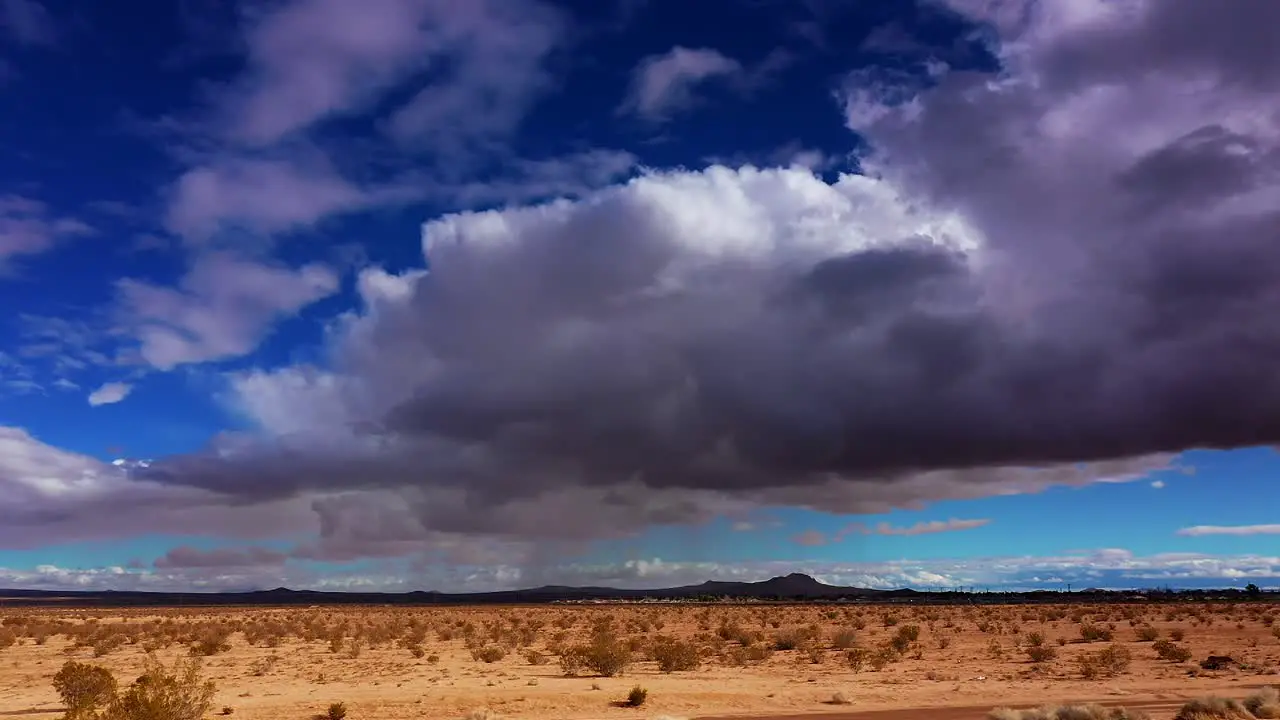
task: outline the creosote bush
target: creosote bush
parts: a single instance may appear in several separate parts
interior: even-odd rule
[[[566,675],[575,675],[585,669],[605,677],[612,677],[624,671],[631,661],[631,650],[612,633],[602,632],[595,634],[589,643],[566,648],[561,655],[561,666]]]
[[[177,661],[172,668],[167,668],[153,656],[148,656],[144,673],[122,693],[114,694],[104,710],[96,716],[96,720],[201,720],[211,707],[216,688],[212,681],[202,681],[199,674],[200,666],[197,660]],[[83,667],[67,671],[66,678],[89,678]],[[98,683],[106,683],[99,678]]]
[[[499,646],[492,645],[472,649],[472,655],[473,659],[487,663],[492,663],[503,659],[506,655],[506,650]]]
[[[1128,671],[1131,660],[1131,654],[1127,648],[1118,644],[1112,644],[1102,650],[1080,656],[1078,660],[1081,675],[1086,679],[1094,679],[1106,677],[1113,677]]]
[[[1054,647],[1046,645],[1034,645],[1026,648],[1026,652],[1030,660],[1034,663],[1046,663],[1055,659],[1057,655],[1057,651]]]
[[[1168,640],[1161,639],[1153,643],[1152,647],[1160,658],[1171,662],[1178,663],[1185,662],[1191,659],[1191,651],[1184,646],[1180,646]]]
[[[660,671],[666,673],[681,671],[688,671],[697,669],[700,663],[699,649],[696,643],[689,641],[683,641],[665,636],[659,636],[653,640],[650,651],[652,657],[656,662]]]
[[[54,689],[67,707],[65,720],[77,720],[93,718],[97,709],[108,705],[116,696],[117,683],[111,672],[104,667],[67,661],[53,678]]]
[[[629,692],[626,702],[629,707],[638,707],[642,705],[646,702],[648,694],[648,690],[636,684]]]

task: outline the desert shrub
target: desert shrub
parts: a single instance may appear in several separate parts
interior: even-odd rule
[[[525,660],[531,665],[543,665],[548,663],[549,661],[545,654],[535,649],[530,649],[525,651],[524,656]]]
[[[584,669],[590,670],[603,677],[612,677],[622,672],[631,661],[631,653],[628,647],[611,634],[598,632],[589,643],[566,649],[561,656],[561,663],[566,675],[574,675]]]
[[[113,700],[101,717],[101,720],[201,720],[211,707],[216,688],[213,681],[201,681],[199,661],[192,659],[188,661],[177,660],[172,668],[167,668],[152,656],[147,659],[145,673]]]
[[[794,650],[800,647],[806,639],[804,632],[798,629],[791,628],[775,634],[773,641],[773,646],[775,650],[784,651]]]
[[[773,655],[774,651],[772,647],[764,644],[747,647],[735,647],[728,650],[723,656],[724,662],[728,665],[738,667],[750,664],[757,664],[765,662]]]
[[[1120,707],[1107,708],[1096,704],[1080,705],[1048,706],[1026,709],[995,708],[988,715],[989,720],[1147,720],[1148,716],[1142,712]]]
[[[126,641],[124,636],[116,633],[109,633],[96,637],[91,641],[91,645],[94,657],[104,657],[112,653],[122,647]]]
[[[110,671],[102,667],[68,660],[54,676],[53,685],[59,696],[67,707],[65,718],[69,720],[78,720],[82,718],[92,718],[98,708],[108,705],[116,694],[117,683]]]
[[[1160,658],[1172,662],[1179,663],[1188,661],[1191,657],[1191,651],[1184,646],[1179,646],[1168,640],[1161,639],[1153,643],[1152,647]]]
[[[337,702],[330,704],[324,716],[325,720],[345,720],[347,713],[347,708],[344,702]]]
[[[906,652],[918,638],[920,630],[918,625],[905,625],[899,626],[893,637],[889,641],[887,645],[900,655]]]
[[[220,627],[206,630],[200,634],[190,646],[191,655],[210,656],[230,650],[231,646],[230,641],[231,629]]]
[[[1274,687],[1265,687],[1246,698],[1243,702],[1244,707],[1257,718],[1265,720],[1275,720],[1280,718],[1280,692]]]
[[[1149,626],[1143,626],[1137,628],[1135,631],[1135,636],[1138,642],[1154,642],[1159,636],[1159,632],[1156,628]]]
[[[1252,720],[1253,716],[1239,700],[1217,697],[1207,697],[1194,699],[1184,704],[1175,717],[1175,720]]]
[[[1113,635],[1112,630],[1090,623],[1081,625],[1079,631],[1080,637],[1087,642],[1094,642],[1101,641],[1108,642],[1112,640]]]
[[[1051,646],[1045,645],[1034,645],[1027,648],[1026,652],[1030,660],[1034,663],[1042,663],[1049,662],[1056,658],[1057,653],[1056,649]]]
[[[871,654],[869,658],[869,663],[873,671],[880,671],[899,659],[899,654],[891,647],[882,647]]]
[[[1024,638],[1024,644],[1030,648],[1042,646],[1045,644],[1045,638],[1044,634],[1038,631],[1034,631],[1026,634]]]
[[[648,693],[647,689],[637,685],[630,690],[626,701],[626,705],[632,707],[638,707],[642,705],[646,702]]]
[[[1101,677],[1112,677],[1123,673],[1127,671],[1131,662],[1131,655],[1128,649],[1118,644],[1113,644],[1097,652],[1084,654],[1078,658],[1079,667],[1082,676],[1087,679],[1095,679]]]
[[[13,646],[18,642],[18,636],[13,631],[6,628],[0,628],[0,650],[3,650]]]
[[[856,673],[861,671],[869,661],[871,653],[867,648],[861,647],[853,647],[846,650],[844,654],[845,661],[850,667],[852,671]]]
[[[506,655],[506,650],[500,646],[494,645],[489,645],[476,648],[471,651],[473,659],[487,663],[492,663],[503,659]]]
[[[1176,628],[1170,631],[1170,636],[1173,641],[1180,642],[1184,640],[1185,636],[1185,631],[1180,628]]]
[[[854,630],[850,629],[842,629],[837,631],[833,634],[831,644],[834,649],[843,650],[848,649],[854,646],[856,642],[856,635]]]
[[[666,673],[678,671],[696,670],[700,662],[698,646],[694,642],[682,641],[668,637],[661,636],[654,639],[651,648],[651,655],[656,662],[660,671]]]

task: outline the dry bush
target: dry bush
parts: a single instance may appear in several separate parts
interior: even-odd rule
[[[145,673],[113,700],[101,716],[101,720],[201,720],[211,707],[216,688],[212,681],[202,681],[200,677],[200,665],[198,660],[176,661],[172,668],[167,668],[152,656],[148,656]]]
[[[109,704],[116,696],[117,683],[111,672],[107,668],[71,661],[67,661],[53,678],[53,687],[67,707],[65,720],[88,720],[95,717],[96,710]]]
[[[688,671],[697,669],[700,663],[700,656],[699,649],[696,643],[689,641],[682,641],[668,636],[659,636],[653,640],[650,650],[650,655],[656,662],[660,671],[666,673],[681,671]]]
[[[630,707],[639,707],[646,702],[648,695],[648,690],[636,684],[630,691],[625,704]]]
[[[1280,719],[1280,692],[1274,687],[1265,687],[1246,698],[1243,702],[1244,707],[1257,718],[1265,720],[1273,720]]]
[[[1168,640],[1161,639],[1153,643],[1152,647],[1160,658],[1171,662],[1178,663],[1186,662],[1191,659],[1191,651],[1184,646],[1180,646]]]
[[[1087,642],[1096,642],[1101,641],[1106,642],[1110,642],[1113,637],[1112,631],[1106,628],[1090,623],[1080,625],[1079,633],[1081,638]]]
[[[1055,659],[1057,655],[1056,649],[1051,646],[1045,645],[1033,645],[1026,648],[1026,652],[1030,660],[1034,663],[1044,663],[1049,662]]]
[[[1095,679],[1103,677],[1113,677],[1128,671],[1131,661],[1131,655],[1128,649],[1118,644],[1113,644],[1102,650],[1082,655],[1077,659],[1081,675],[1086,679]]]
[[[831,644],[834,649],[841,650],[845,650],[853,647],[856,643],[856,632],[852,629],[847,628],[836,631],[832,636]]]
[[[808,641],[808,636],[804,630],[796,628],[790,628],[775,634],[772,645],[774,649],[780,651],[786,651],[795,650],[803,646]]]
[[[615,636],[608,633],[596,633],[589,643],[575,646],[564,650],[561,656],[561,665],[566,675],[575,675],[586,669],[604,677],[612,677],[624,671],[631,661],[631,650]]]
[[[1135,629],[1135,636],[1137,641],[1142,642],[1151,642],[1156,641],[1159,636],[1159,631],[1155,628],[1151,626],[1142,626]]]
[[[492,663],[503,659],[506,655],[506,651],[503,647],[494,645],[490,645],[472,649],[471,654],[475,660],[487,663]]]
[[[1184,704],[1175,717],[1175,720],[1253,720],[1254,717],[1239,700],[1215,697],[1207,697],[1194,699]]]
[[[988,715],[989,720],[1148,720],[1148,716],[1143,712],[1121,707],[1108,708],[1095,704],[1048,706],[1026,709],[995,708]]]

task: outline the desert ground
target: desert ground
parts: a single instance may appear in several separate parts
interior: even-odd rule
[[[786,717],[822,714],[903,720],[926,708],[930,718],[982,717],[992,707],[1092,701],[1145,708],[1155,718],[1172,718],[1183,700],[1209,695],[1243,697],[1255,689],[1280,683],[1280,605],[1253,603],[1224,604],[1019,605],[1011,606],[602,604],[519,607],[342,607],[198,609],[0,609],[0,717],[57,718],[64,710],[52,678],[68,660],[103,666],[114,674],[122,688],[142,673],[149,656],[164,663],[199,660],[202,676],[217,686],[208,717],[230,714],[242,720],[279,720],[325,717],[331,704],[342,702],[351,720],[448,719],[474,717],[521,719]],[[1233,658],[1223,667],[1205,669],[1199,663],[1211,655]],[[636,685],[648,692],[638,705],[626,703]]]

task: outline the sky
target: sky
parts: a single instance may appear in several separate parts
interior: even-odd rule
[[[131,0],[128,11],[89,0],[0,0],[0,484],[0,587],[176,590],[317,589],[474,591],[555,584],[660,587],[805,572],[829,583],[870,588],[1280,587],[1280,313],[1280,47],[1280,2],[1176,0],[700,0]]]

